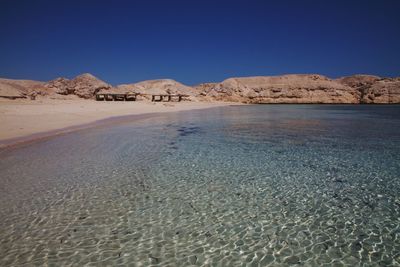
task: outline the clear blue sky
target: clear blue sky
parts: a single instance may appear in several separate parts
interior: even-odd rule
[[[325,1],[284,1],[221,1],[213,0],[189,1],[154,1],[150,0],[130,1],[104,1],[84,0],[80,1],[0,0],[0,77],[48,80],[61,76],[70,78],[84,72],[89,72],[110,83],[117,84],[157,78],[171,78],[190,85],[208,81],[219,81],[232,76],[272,75],[291,73],[319,73],[332,77],[363,73],[385,76],[400,76],[400,0],[346,1],[337,0]]]

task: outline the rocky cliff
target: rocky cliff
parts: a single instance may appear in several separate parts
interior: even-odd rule
[[[60,95],[71,95],[86,99],[93,98],[96,93],[101,90],[108,90],[112,88],[112,86],[90,74],[86,73],[78,76],[73,79],[60,78],[47,82],[43,82],[27,80],[0,79],[0,96],[11,98],[38,96],[46,96],[56,98]]]
[[[346,85],[358,91],[360,95],[359,100],[360,103],[400,103],[400,78],[381,78],[377,76],[363,75],[353,75],[355,76],[344,77],[336,80],[341,84]]]
[[[348,103],[355,104],[364,103],[368,104],[375,103],[400,103],[400,78],[384,78],[368,75],[357,75],[335,79],[315,74],[247,77],[227,79],[219,83],[205,83],[191,87],[170,79],[151,80],[130,84],[124,84],[114,87],[90,74],[83,74],[72,79],[60,78],[47,82],[23,80],[0,79],[0,96],[11,98],[16,97],[42,96],[54,98],[67,97],[78,97],[92,100],[97,92],[127,93],[131,92],[143,94],[142,99],[149,99],[151,94],[179,94],[188,95],[185,100],[196,101],[228,101],[248,103]]]
[[[220,83],[207,83],[196,86],[199,91],[201,96],[210,101],[214,100],[225,101],[233,101],[249,103],[336,103],[369,104],[400,103],[400,78],[382,78],[377,76],[365,75],[357,75],[340,78],[334,80],[321,75],[284,75],[282,76],[268,76],[256,77],[230,78]]]
[[[0,96],[3,97],[11,98],[16,97],[24,97],[41,92],[45,93],[46,92],[45,83],[43,82],[28,80],[22,80],[4,79],[0,79]]]
[[[197,92],[194,88],[184,85],[178,82],[171,79],[160,79],[158,80],[149,80],[131,84],[125,84],[119,85],[111,90],[103,90],[100,92],[131,93],[138,93],[142,94],[144,98],[150,98],[150,95],[155,94],[178,94],[187,95],[186,99],[192,101],[196,100]]]
[[[64,78],[58,78],[49,82],[45,84],[45,87],[50,89],[50,90],[62,95],[76,95],[79,97],[87,99],[93,98],[95,94],[101,90],[111,90],[112,86],[99,79],[91,74],[86,73],[81,75],[80,75],[71,80]]]
[[[358,90],[347,85],[320,75],[285,75],[281,76],[268,76],[235,78],[230,78],[220,83],[200,85],[196,87],[206,99],[212,100],[233,101],[249,103],[359,103],[360,94]]]

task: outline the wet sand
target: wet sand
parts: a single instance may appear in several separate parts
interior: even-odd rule
[[[134,115],[146,115],[158,113],[173,112],[216,107],[230,105],[231,103],[182,102],[176,103],[128,102],[98,102],[91,100],[51,100],[44,99],[39,101],[21,100],[0,100],[0,123],[1,127],[0,136],[0,147],[16,143],[23,142],[63,132],[76,130],[93,126],[96,122],[105,123],[107,118]]]

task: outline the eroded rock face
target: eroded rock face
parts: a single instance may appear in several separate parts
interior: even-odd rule
[[[394,79],[385,79],[378,81],[371,86],[367,91],[362,100],[362,103],[400,103],[400,78],[396,78]]]
[[[344,77],[336,80],[341,83],[349,86],[359,91],[360,97],[359,102],[369,104],[374,103],[378,104],[395,103],[400,103],[400,78],[381,78],[377,76],[365,75],[353,75],[355,76]]]
[[[67,88],[71,87],[69,83],[71,81],[65,78],[57,78],[53,80],[48,82],[45,86],[50,89],[54,90],[55,93],[65,95],[71,94],[75,91]]]
[[[4,79],[0,79],[0,96],[7,97],[21,97],[28,96],[33,94],[37,94],[38,91],[42,94],[47,94],[49,93],[44,86],[45,84],[44,82],[28,80],[22,80]]]
[[[144,98],[150,98],[152,94],[158,95],[167,94],[176,94],[187,95],[186,100],[190,100],[192,101],[196,100],[198,93],[194,88],[184,85],[178,82],[171,79],[160,79],[158,80],[149,80],[131,84],[123,84],[116,87],[111,91],[118,93],[138,93],[142,94]],[[100,92],[104,92],[103,90]]]
[[[95,94],[101,90],[111,90],[112,86],[99,79],[92,75],[87,73],[78,76],[71,80],[64,78],[58,78],[47,83],[46,87],[54,90],[58,94],[65,95],[69,95],[73,94],[86,99],[93,98]]]
[[[400,78],[384,78],[368,75],[356,75],[333,80],[321,75],[294,75],[230,78],[219,83],[204,83],[197,86],[191,87],[170,79],[151,80],[130,84],[119,85],[115,88],[90,74],[82,74],[73,79],[58,78],[49,82],[43,82],[24,80],[0,79],[0,96],[9,97],[26,97],[47,96],[54,99],[77,97],[88,99],[93,98],[97,92],[132,93],[140,93],[145,98],[150,99],[152,94],[179,94],[188,95],[185,100],[200,101],[228,101],[250,103],[352,103],[356,104],[363,103],[400,103]]]
[[[216,87],[218,83],[203,83],[194,87],[197,92],[198,95],[201,96],[206,96]]]
[[[285,75],[281,76],[266,76],[238,78],[231,78],[219,83],[209,86],[200,85],[195,88],[208,88],[205,94],[206,98],[225,101],[234,101],[250,103],[358,103],[360,93],[355,89],[351,87],[333,80],[321,75]]]

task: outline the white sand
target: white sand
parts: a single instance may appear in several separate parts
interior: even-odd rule
[[[30,135],[93,122],[98,120],[116,116],[145,114],[163,112],[169,112],[207,108],[230,105],[230,103],[181,102],[177,103],[172,102],[168,103],[137,102],[99,102],[92,100],[48,100],[44,99],[35,101],[27,100],[0,100],[0,141],[13,138],[22,137]]]

